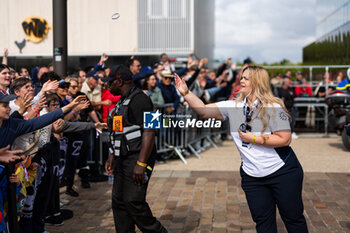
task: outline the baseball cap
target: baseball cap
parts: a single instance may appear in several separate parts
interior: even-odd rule
[[[110,72],[108,76],[107,77],[100,79],[104,82],[108,82],[116,80],[116,79],[120,79],[125,81],[129,80],[133,80],[132,75],[133,77],[133,75],[128,67],[124,65],[117,65],[112,67]]]
[[[297,74],[295,75],[299,75],[303,73],[299,71],[295,73]]]
[[[98,74],[93,70],[90,70],[88,73],[87,71],[86,78],[90,78],[91,77],[95,79],[99,79],[100,78]]]
[[[144,66],[141,70],[141,72],[149,71],[153,69],[149,66]]]
[[[71,86],[70,85],[70,83],[65,81],[66,80],[60,80],[59,83],[59,88],[63,88]]]
[[[0,93],[0,102],[8,102],[13,100],[17,98],[17,96],[15,95],[11,95],[5,94],[1,92]]]
[[[161,73],[161,76],[164,77],[169,78],[173,78],[174,77],[171,71],[167,70],[163,70]]]

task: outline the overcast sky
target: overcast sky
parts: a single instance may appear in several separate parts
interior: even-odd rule
[[[231,57],[236,61],[241,61],[249,55],[256,63],[281,61],[284,58],[294,62],[298,62],[302,61],[302,48],[315,40],[315,6],[316,0],[248,0],[244,1],[240,0],[215,0],[216,4],[216,8],[215,15],[216,19],[215,28],[215,58],[224,59]]]

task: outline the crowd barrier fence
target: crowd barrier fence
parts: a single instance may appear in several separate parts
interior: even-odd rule
[[[207,147],[211,147],[218,148],[217,143],[221,141],[218,139],[220,134],[225,133],[229,133],[229,127],[224,127],[224,130],[212,129],[183,128],[177,127],[163,127],[156,131],[155,143],[157,149],[157,153],[168,153],[172,152],[176,154],[181,160],[184,164],[188,164],[184,154],[188,153],[188,149],[192,153],[199,159],[201,159],[200,153]],[[98,145],[99,149],[98,151],[99,155],[97,156],[98,160],[98,164],[102,165],[104,164],[103,157],[103,151],[105,151],[103,148],[104,143],[107,143],[109,139],[109,131],[103,131],[98,137]],[[160,109],[159,109],[161,113],[167,115],[184,116],[188,116],[197,117],[191,109],[187,106],[180,105],[176,112],[172,113],[166,113],[167,105]],[[93,164],[97,162],[94,160],[92,155],[88,155],[88,164]],[[181,120],[183,117],[176,117],[171,120]],[[216,142],[212,139],[217,138]],[[223,124],[227,124],[226,120]],[[200,145],[200,149],[199,150],[198,145]]]
[[[220,131],[211,129],[210,130],[202,129],[197,129],[191,130],[184,128],[174,128],[170,127],[168,128],[163,128],[157,131],[155,141],[158,153],[167,153],[172,151],[186,164],[188,164],[183,153],[188,149],[199,159],[201,159],[200,152],[195,146],[202,142],[217,148],[217,144],[213,141],[213,137],[216,137],[222,133],[229,134],[229,126]],[[297,108],[308,108],[311,106],[315,107],[317,111],[321,113],[321,117],[316,117],[312,120],[319,121],[323,121],[324,125],[324,135],[328,136],[328,121],[329,115],[328,106],[325,102],[325,98],[303,97],[296,97],[294,107]],[[307,84],[304,86],[309,86],[313,88],[319,85],[320,81],[315,81],[313,72],[317,69],[324,69],[324,74],[329,78],[329,73],[331,69],[346,69],[350,68],[350,65],[308,65],[304,66],[263,66],[266,70],[283,69],[285,70],[290,69],[309,69]],[[108,142],[109,138],[106,130],[98,137],[99,145],[99,150],[98,163],[103,166],[103,143]],[[181,105],[176,113],[181,113],[185,115],[190,113],[194,115],[194,112],[187,106],[183,106]],[[166,105],[159,110],[165,115],[167,107],[174,105],[171,103]],[[327,77],[324,87],[327,90],[329,86],[335,86],[334,82],[330,84]],[[307,120],[307,116],[298,116],[294,119],[297,121],[303,121]],[[88,163],[94,163],[92,156],[89,156]],[[326,97],[328,96],[328,92],[326,92]],[[222,124],[227,124],[227,121]]]
[[[184,164],[188,164],[184,154],[188,153],[188,151],[195,155],[198,159],[202,159],[200,154],[204,148],[202,147],[211,147],[218,148],[217,143],[220,142],[220,134],[230,134],[229,129],[228,122],[224,121],[221,129],[215,129],[211,128],[207,129],[203,128],[195,128],[163,127],[156,131],[155,143],[157,149],[157,153],[168,153],[173,152],[181,159]],[[313,106],[321,115],[312,119],[315,121],[320,121],[324,123],[324,136],[328,136],[328,106],[325,102],[325,98],[301,97],[297,97],[295,101],[294,107],[298,109]],[[169,115],[192,116],[192,118],[199,118],[189,106],[180,105],[176,112],[171,113],[167,113],[166,110],[168,106],[167,105],[160,109],[159,109],[162,115]],[[109,131],[104,131],[98,138],[99,147],[98,164],[102,165],[104,164],[103,157],[103,146],[109,139]],[[295,118],[296,121],[305,121],[308,116],[300,116],[300,115]],[[97,163],[90,155],[88,158],[88,164]],[[178,120],[182,117],[174,117]]]

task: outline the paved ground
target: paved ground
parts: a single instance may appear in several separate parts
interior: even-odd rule
[[[243,191],[240,187],[240,178],[238,172],[240,161],[238,153],[232,142],[226,142],[218,149],[211,149],[201,154],[201,161],[195,157],[188,158],[188,166],[177,160],[171,160],[164,164],[157,164],[154,174],[151,179],[147,198],[153,212],[172,233],[179,232],[256,232],[248,209]],[[292,146],[296,152],[305,170],[304,189],[303,194],[306,216],[310,232],[350,232],[350,178],[349,174],[350,164],[350,155],[341,144],[341,138],[306,138],[293,141]],[[80,189],[80,198],[68,198],[71,202],[66,208],[74,210],[75,215],[73,219],[66,221],[63,226],[55,227],[47,227],[48,232],[115,232],[111,209],[111,186],[106,183],[92,184],[92,189],[86,190]],[[278,223],[279,232],[286,232],[280,217]]]

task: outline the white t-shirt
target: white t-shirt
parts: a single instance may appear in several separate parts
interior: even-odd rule
[[[37,145],[38,140],[40,133],[39,135],[39,131],[32,131],[34,132],[30,132],[17,137],[14,142],[12,146],[13,151],[14,150],[19,150],[17,149],[23,150],[26,155],[31,155],[36,152],[38,148]],[[9,105],[11,109],[10,113],[11,115],[14,111],[18,111],[19,110],[19,106],[15,104],[15,100],[9,102]],[[26,112],[22,115],[25,116],[26,116],[28,112]]]
[[[246,117],[243,112],[244,101],[238,102],[231,100],[218,102],[216,104],[224,118],[229,119],[230,127],[230,131],[234,141],[240,153],[242,161],[242,169],[249,175],[255,177],[263,177],[273,173],[283,166],[285,164],[275,149],[255,144],[244,144],[239,136],[238,130],[241,124],[246,122]],[[266,111],[271,117],[265,121],[268,121],[266,130],[264,131],[264,135],[268,135],[272,132],[275,132],[283,130],[290,130],[290,125],[288,116],[281,106],[278,104],[274,104],[273,107],[266,109]],[[259,110],[255,110],[252,116],[252,119],[249,124],[252,128],[252,133],[257,136],[261,136],[261,131],[263,127],[263,123],[257,115],[259,115]]]
[[[13,149],[20,149],[24,151],[26,155],[33,155],[35,154],[37,150],[50,141],[51,129],[51,124],[49,124],[49,125],[35,131],[27,133],[17,137],[14,142],[12,148]],[[18,111],[19,107],[19,106],[15,104],[14,100],[9,103],[11,109],[10,113],[12,114],[14,111]],[[43,115],[47,113],[45,109],[43,109],[40,113],[40,115]],[[28,112],[24,112],[23,116],[27,115]]]
[[[15,104],[16,99],[14,100],[13,100],[9,102],[9,106],[11,109],[10,114],[11,114],[16,111],[18,111],[20,107],[19,106]],[[35,106],[40,98],[39,94],[38,96],[37,94],[33,99],[34,106]],[[28,113],[26,112],[22,115],[24,116]]]

